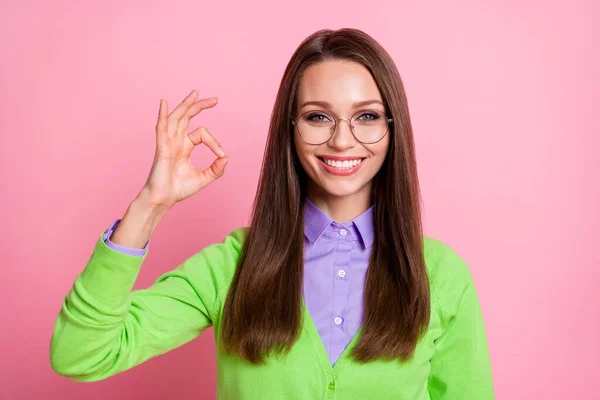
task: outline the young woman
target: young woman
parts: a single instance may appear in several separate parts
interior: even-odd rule
[[[198,100],[195,90],[169,114],[166,101],[161,101],[156,132],[156,153],[148,180],[123,216],[102,233],[86,266],[67,295],[57,319],[51,343],[51,361],[55,372],[78,381],[94,381],[112,376],[194,339],[209,326],[213,326],[217,350],[218,399],[453,399],[486,400],[494,397],[487,343],[479,303],[470,270],[459,255],[443,242],[423,236],[413,135],[403,85],[392,58],[373,38],[358,29],[320,30],[303,41],[288,63],[276,98],[250,226],[235,229],[221,242],[208,246],[156,280],[148,289],[131,291],[146,254],[152,233],[165,213],[178,202],[188,198],[224,174],[227,157],[216,140],[204,126],[186,134],[191,117],[217,104],[214,98]],[[203,142],[218,156],[209,169],[197,171],[188,159],[193,148]]]

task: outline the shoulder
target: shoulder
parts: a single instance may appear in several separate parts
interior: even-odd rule
[[[235,271],[248,231],[249,227],[238,227],[229,232],[221,241],[209,245],[204,248],[187,259],[186,262],[199,268],[202,264],[210,268],[214,277],[221,277],[220,282],[225,281],[232,276]]]
[[[241,251],[249,231],[249,227],[243,226],[245,227],[239,227],[231,231],[223,240],[219,245],[223,246],[224,245],[227,250],[237,253],[238,255],[241,254]]]
[[[430,286],[431,295],[434,301],[438,303],[445,315],[457,308],[466,290],[474,285],[472,272],[463,257],[456,252],[451,246],[444,242],[430,237],[424,236],[424,255]]]
[[[243,246],[247,235],[248,227],[239,227],[229,232],[221,241],[210,244],[187,258],[175,269],[163,275],[160,280],[164,279],[170,276],[177,275],[185,279],[194,289],[199,294],[204,294],[209,297],[214,296],[216,301],[220,298],[227,292],[238,264]]]
[[[450,279],[455,283],[467,283],[471,278],[471,271],[464,259],[448,244],[432,237],[424,236],[424,256],[428,272],[430,279]]]

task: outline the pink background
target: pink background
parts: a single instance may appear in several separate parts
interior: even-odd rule
[[[357,27],[369,33],[391,53],[404,79],[414,124],[423,197],[426,234],[451,244],[466,260],[473,271],[484,314],[498,399],[560,399],[593,398],[599,372],[599,255],[599,100],[598,2],[591,1],[363,1],[245,2],[160,1],[48,2],[2,2],[0,7],[0,165],[2,188],[1,278],[0,399],[139,399],[146,398],[215,399],[215,361],[212,329],[187,345],[100,383],[78,384],[54,374],[49,365],[49,342],[57,312],[76,275],[82,270],[100,233],[121,216],[146,179],[154,152],[154,126],[161,96],[174,106],[194,87],[204,97],[219,96],[219,105],[196,118],[191,126],[207,125],[231,158],[224,178],[170,211],[154,234],[150,252],[135,288],[149,286],[157,276],[247,221],[256,186],[272,105],[285,65],[301,40],[320,28]],[[202,147],[192,155],[197,166],[205,168],[213,157]]]

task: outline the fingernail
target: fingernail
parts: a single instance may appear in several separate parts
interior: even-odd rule
[[[208,100],[212,101],[217,100],[217,97],[212,97],[208,98]]]
[[[219,153],[221,157],[225,156],[224,150],[220,147],[219,146],[218,153]]]

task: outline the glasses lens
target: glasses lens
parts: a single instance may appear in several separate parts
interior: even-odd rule
[[[328,141],[332,134],[335,126],[335,118],[329,114],[322,111],[310,111],[305,113],[299,118],[297,126],[300,135],[306,142],[314,144],[320,144]]]
[[[387,132],[388,124],[385,114],[380,111],[374,110],[362,110],[352,116],[351,123],[354,128],[354,134],[359,141],[366,143],[374,143],[382,139]]]
[[[334,116],[324,111],[310,111],[301,115],[297,124],[297,128],[301,137],[307,142],[313,144],[321,144],[327,142],[333,134],[336,125]],[[388,123],[386,115],[382,112],[377,110],[361,110],[353,115],[351,119],[351,124],[353,128],[353,132],[357,140],[364,143],[373,143],[377,142],[383,138],[387,132],[388,128]]]

